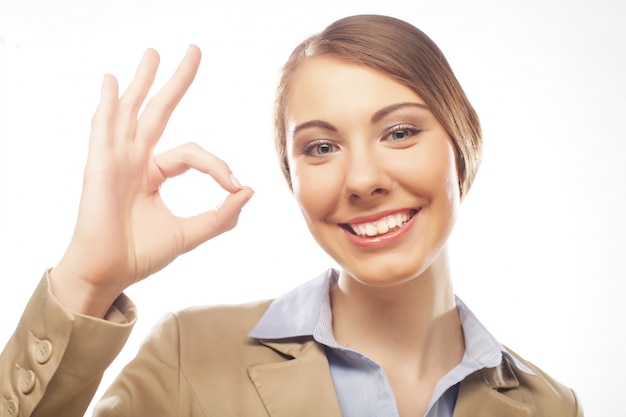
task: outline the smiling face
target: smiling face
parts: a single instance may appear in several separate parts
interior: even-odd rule
[[[327,55],[304,59],[290,81],[285,110],[285,118],[287,157],[294,194],[313,237],[328,254],[335,259],[347,274],[364,284],[374,286],[392,286],[411,280],[426,271],[437,259],[453,227],[459,206],[460,194],[453,143],[446,131],[415,92],[383,74],[367,67],[345,62]]]

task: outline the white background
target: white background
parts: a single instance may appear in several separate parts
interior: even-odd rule
[[[626,2],[617,0],[447,1],[391,0],[379,1],[335,0],[136,1],[0,0],[0,286],[0,346],[8,340],[31,293],[44,271],[60,258],[71,235],[78,202],[91,115],[97,103],[102,73],[111,72],[126,86],[145,47],[155,47],[162,54],[162,69],[156,83],[161,86],[191,42],[201,46],[204,56],[197,80],[177,110],[160,144],[160,150],[193,140],[227,160],[240,180],[257,190],[235,230],[186,255],[152,278],[127,290],[139,307],[140,319],[124,350],[105,376],[103,387],[135,353],[146,332],[163,313],[197,304],[235,303],[276,296],[333,265],[311,239],[283,181],[273,155],[271,111],[278,70],[295,44],[338,18],[351,14],[378,13],[403,18],[424,30],[442,48],[483,121],[485,147],[484,162],[450,243],[456,291],[501,341],[577,391],[589,416],[616,416],[623,413],[625,330],[624,320],[626,224],[626,173]],[[189,214],[215,205],[224,197],[208,179],[193,174],[167,182],[163,192],[176,213]]]

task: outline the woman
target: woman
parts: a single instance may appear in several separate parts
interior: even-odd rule
[[[575,394],[497,342],[453,293],[445,244],[479,165],[481,142],[479,121],[439,49],[421,32],[405,22],[383,16],[355,16],[338,21],[297,47],[285,66],[276,101],[276,144],[283,171],[315,240],[341,265],[341,271],[331,270],[273,301],[232,307],[190,309],[167,317],[148,339],[136,358],[126,367],[96,407],[96,415],[311,415],[468,416],[476,414],[506,416],[582,416]],[[192,143],[154,157],[152,152],[173,110],[193,80],[201,58],[198,48],[191,47],[174,76],[137,117],[156,73],[158,54],[147,51],[130,86],[119,100],[116,79],[105,75],[101,103],[94,117],[80,210],[74,236],[63,259],[42,280],[0,362],[0,397],[11,415],[83,415],[103,372],[122,347],[136,316],[134,306],[123,294],[124,289],[167,265],[182,253],[233,227],[252,190],[239,184],[226,164]],[[230,194],[218,209],[187,219],[174,218],[158,196],[162,182],[191,168],[210,174]]]

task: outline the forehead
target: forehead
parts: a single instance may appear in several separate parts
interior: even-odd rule
[[[320,118],[326,115],[335,115],[339,113],[362,111],[369,112],[374,112],[383,107],[400,102],[414,102],[424,104],[424,100],[412,90],[388,75],[369,67],[326,56],[306,58],[295,71],[289,85],[285,106],[287,119],[297,119],[311,117]]]

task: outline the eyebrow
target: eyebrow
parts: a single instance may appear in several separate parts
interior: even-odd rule
[[[333,125],[327,122],[320,120],[312,120],[307,122],[306,122],[296,126],[291,133],[292,136],[295,136],[297,132],[309,128],[313,127],[317,127],[336,132],[337,130]]]
[[[374,124],[378,122],[383,118],[389,114],[399,109],[406,107],[417,107],[421,109],[428,110],[430,109],[424,104],[415,102],[401,102],[403,103],[398,103],[387,106],[379,110],[372,115],[371,119],[371,123]]]
[[[426,110],[430,110],[425,104],[414,102],[403,102],[401,103],[396,103],[385,107],[375,112],[372,116],[370,120],[372,124],[378,123],[381,119],[399,109],[406,107],[415,107]],[[325,121],[316,119],[298,125],[292,130],[291,135],[294,136],[300,131],[308,128],[317,127],[336,132],[338,130],[333,125]]]

